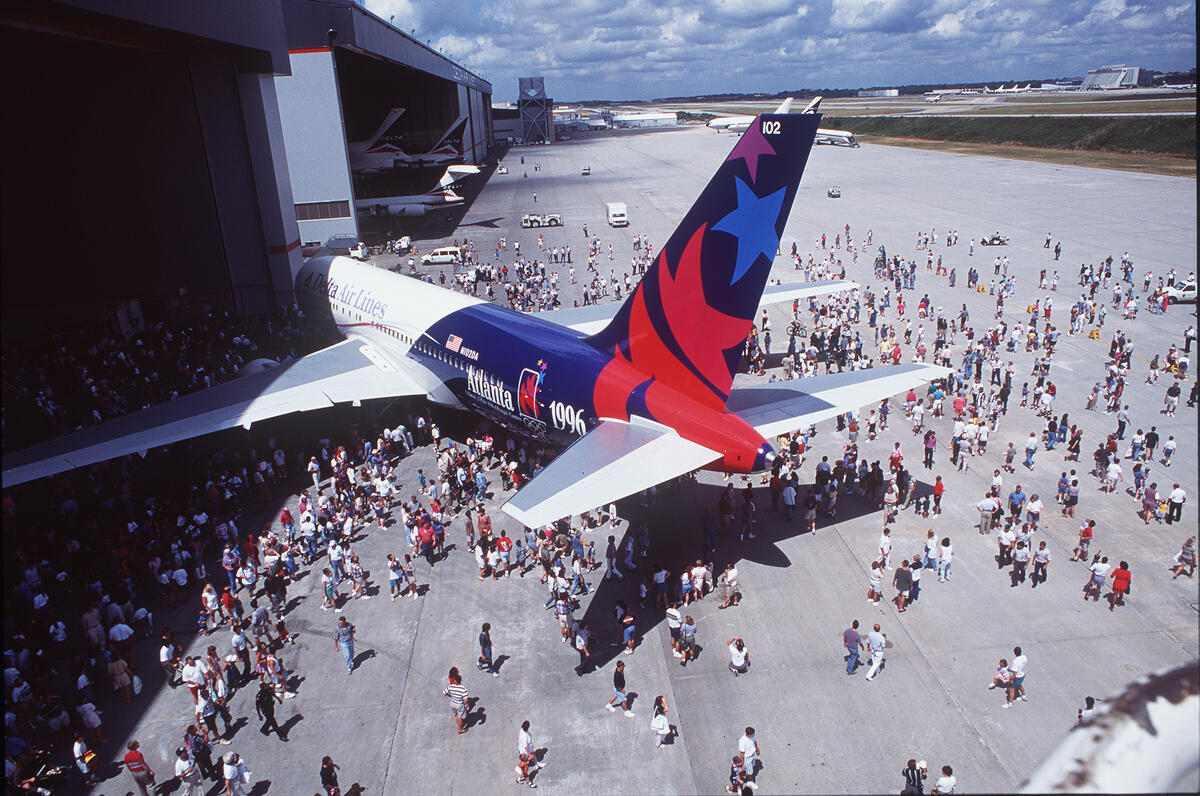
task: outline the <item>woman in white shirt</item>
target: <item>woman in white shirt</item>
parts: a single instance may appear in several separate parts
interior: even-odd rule
[[[1038,524],[1044,505],[1040,499],[1039,495],[1034,493],[1026,504],[1027,520],[1031,525],[1033,530],[1037,530]]]
[[[938,569],[938,576],[939,582],[946,582],[949,578],[953,555],[953,549],[948,536],[942,539],[939,552]]]

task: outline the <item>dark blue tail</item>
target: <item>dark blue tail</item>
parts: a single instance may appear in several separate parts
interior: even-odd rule
[[[747,129],[653,262],[639,285],[607,327],[588,341],[606,352],[617,354],[651,377],[711,405],[725,406],[744,340],[749,334],[821,117],[811,114],[760,115]]]

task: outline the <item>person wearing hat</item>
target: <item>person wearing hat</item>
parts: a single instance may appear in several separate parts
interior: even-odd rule
[[[224,791],[227,796],[246,796],[247,792],[245,788],[252,776],[250,771],[237,752],[228,752],[223,759],[223,774],[225,785]]]

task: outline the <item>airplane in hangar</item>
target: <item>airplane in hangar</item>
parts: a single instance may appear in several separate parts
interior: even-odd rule
[[[854,134],[847,131],[822,128],[818,128],[816,135],[815,143],[822,144],[844,145],[854,148],[859,146]],[[756,117],[750,116],[729,116],[714,118],[705,125],[712,129],[725,130],[736,133],[742,133],[752,124]],[[781,114],[789,113],[793,98],[787,98],[774,113]],[[803,112],[815,111],[822,98],[818,97]]]
[[[5,487],[222,429],[244,426],[283,414],[372,399],[419,396],[441,405],[469,410],[530,437],[566,447],[502,507],[529,527],[541,526],[701,468],[746,474],[769,467],[775,455],[769,439],[907,390],[949,372],[926,363],[884,367],[734,388],[734,375],[760,306],[820,296],[856,287],[845,281],[766,285],[817,130],[818,114],[762,115],[735,144],[626,302],[525,314],[341,256],[307,260],[296,276],[296,294],[310,321],[333,324],[345,339],[293,362],[204,390],[4,456],[3,480]]]
[[[445,165],[457,162],[463,158],[463,139],[468,116],[461,114],[439,139],[429,151],[419,154],[410,154],[403,148],[404,136],[400,123],[405,108],[393,108],[386,115],[374,133],[369,138],[348,143],[349,159],[351,172],[356,175],[370,175],[399,169]]]
[[[448,166],[436,185],[425,192],[407,195],[355,198],[355,209],[360,214],[385,215],[413,217],[425,215],[436,210],[462,205],[465,199],[455,191],[466,177],[480,173],[480,168],[470,165],[460,164]]]

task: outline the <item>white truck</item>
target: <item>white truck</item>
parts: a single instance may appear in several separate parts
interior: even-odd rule
[[[625,227],[629,225],[626,204],[622,202],[610,202],[605,204],[606,217],[609,225],[613,227]]]

